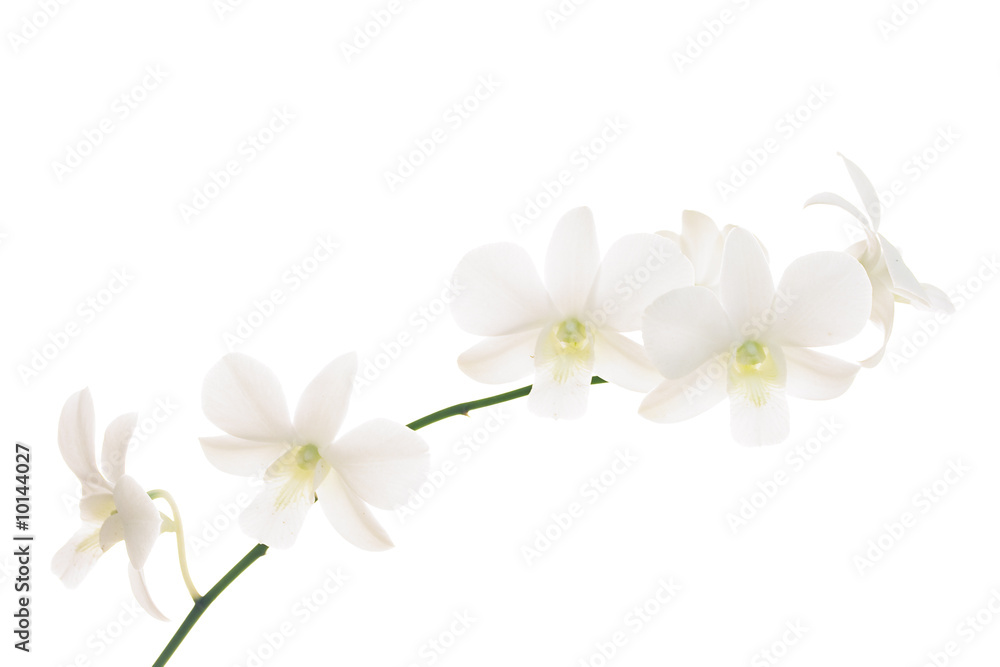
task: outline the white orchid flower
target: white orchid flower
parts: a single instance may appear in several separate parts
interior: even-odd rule
[[[406,502],[412,490],[424,481],[430,464],[427,445],[418,435],[406,427],[384,419],[371,420],[338,437],[338,433],[346,415],[357,370],[357,356],[351,353],[338,358],[322,369],[302,393],[293,420],[289,416],[288,407],[278,379],[266,366],[246,355],[232,352],[221,359],[208,373],[203,384],[203,411],[211,422],[230,435],[199,439],[209,461],[224,472],[250,477],[266,467],[264,489],[242,513],[239,523],[249,536],[272,547],[285,548],[293,544],[314,501],[318,501],[329,521],[345,539],[366,550],[384,550],[394,545],[366,504],[389,510]]]
[[[635,391],[647,391],[657,383],[657,376],[641,345],[621,333],[639,330],[642,310],[658,296],[671,289],[693,283],[693,268],[674,242],[654,234],[633,234],[616,241],[601,262],[593,218],[589,208],[570,210],[557,225],[546,255],[544,284],[525,249],[510,243],[494,243],[469,252],[456,267],[455,282],[463,288],[451,306],[456,323],[468,333],[490,337],[459,356],[459,367],[472,378],[485,383],[506,383],[534,374],[534,381],[528,400],[529,409],[537,415],[559,418],[575,418],[584,414],[593,375]]]
[[[164,525],[163,517],[150,497],[134,479],[124,474],[125,456],[137,422],[137,414],[131,413],[116,418],[106,429],[101,455],[101,472],[97,467],[95,451],[95,419],[93,401],[88,388],[70,396],[64,406],[59,420],[58,443],[63,459],[80,481],[82,488],[80,510],[83,526],[55,555],[52,562],[53,572],[69,587],[75,587],[81,582],[102,554],[120,541],[124,541],[129,560],[129,580],[136,598],[151,615],[162,620],[167,620],[153,603],[147,588],[142,570]]]
[[[639,414],[658,422],[675,422],[690,418],[729,398],[732,434],[737,441],[750,445],[774,444],[784,439],[790,430],[786,394],[806,399],[828,399],[841,395],[850,385],[860,366],[810,349],[845,342],[863,329],[871,309],[871,288],[862,265],[844,252],[819,252],[799,258],[787,268],[776,291],[765,255],[752,234],[737,227],[726,238],[718,295],[701,286],[679,288],[662,296],[649,307],[643,318],[643,337],[649,357],[666,379],[643,400]]]
[[[735,226],[727,225],[720,230],[716,223],[707,215],[694,210],[683,210],[682,215],[682,229],[680,233],[664,230],[658,231],[657,234],[673,241],[678,245],[682,252],[692,263],[694,270],[694,284],[718,291],[725,238]],[[767,258],[767,249],[761,243],[761,248]]]
[[[836,206],[848,212],[855,220],[865,235],[865,239],[849,247],[847,252],[858,259],[868,273],[872,286],[872,308],[870,319],[883,333],[882,347],[870,357],[860,362],[865,367],[874,367],[883,358],[892,329],[894,316],[894,302],[910,304],[920,309],[954,312],[954,306],[945,292],[932,285],[919,282],[903,261],[900,252],[878,231],[881,219],[881,204],[875,187],[857,165],[844,156],[840,155],[857,190],[866,214],[841,196],[827,192],[816,195],[806,201],[805,206],[824,204]]]

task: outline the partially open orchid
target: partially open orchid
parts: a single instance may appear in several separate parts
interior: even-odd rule
[[[464,288],[452,304],[452,313],[459,326],[469,333],[491,337],[459,356],[459,367],[472,378],[487,383],[504,383],[534,374],[534,382],[527,403],[535,414],[559,418],[576,418],[585,412],[591,379],[595,375],[634,391],[649,391],[658,379],[641,345],[621,333],[639,330],[642,310],[658,296],[671,289],[694,283],[693,267],[674,242],[654,234],[631,234],[613,244],[601,262],[592,213],[585,207],[568,212],[557,225],[546,256],[544,284],[525,249],[511,243],[495,243],[469,252],[457,266],[454,280]]]
[[[860,367],[808,348],[844,343],[862,330],[871,310],[871,288],[862,265],[843,252],[819,252],[799,258],[787,268],[776,291],[767,261],[758,241],[746,230],[734,228],[726,239],[720,275],[719,295],[702,286],[684,287],[664,294],[649,307],[643,318],[642,333],[649,357],[666,379],[645,398],[639,413],[653,421],[676,422],[698,415],[729,396],[732,434],[737,441],[750,445],[774,444],[784,439],[790,430],[786,394],[807,399],[836,398],[849,387]]]
[[[406,502],[414,488],[424,481],[430,464],[426,443],[410,429],[385,419],[371,420],[338,437],[338,433],[346,415],[357,370],[357,356],[346,354],[327,365],[304,390],[292,421],[279,380],[266,366],[244,354],[232,353],[222,358],[209,372],[203,383],[203,409],[208,420],[230,435],[200,438],[203,450],[210,462],[225,472],[247,476],[266,468],[264,489],[242,513],[239,523],[249,536],[272,547],[291,547],[316,499],[336,530],[356,546],[370,550],[384,550],[394,545],[366,504],[390,510]]]
[[[699,212],[685,209],[682,214],[682,230],[680,234],[670,231],[658,231],[657,234],[674,241],[692,264],[694,269],[694,284],[714,289],[718,286],[724,242],[724,234],[710,217]],[[730,231],[728,226],[724,232]]]
[[[675,242],[694,267],[694,284],[718,291],[725,238],[735,226],[727,225],[721,230],[709,216],[694,210],[683,210],[682,215],[682,228],[680,233],[664,230],[656,233]],[[761,248],[767,258],[767,249],[761,243]]]
[[[82,485],[80,509],[83,526],[54,556],[52,566],[54,573],[70,588],[80,583],[102,554],[120,541],[124,541],[129,560],[129,580],[137,599],[152,616],[166,620],[152,602],[146,587],[142,569],[152,550],[155,541],[164,528],[164,519],[151,498],[134,479],[124,474],[125,456],[138,419],[135,413],[125,414],[115,419],[106,429],[101,455],[101,472],[97,467],[95,451],[95,419],[93,401],[88,388],[70,396],[64,406],[59,420],[58,445],[63,458]]]
[[[804,205],[824,204],[836,206],[849,213],[864,233],[865,239],[849,247],[846,251],[858,259],[868,273],[872,286],[872,308],[870,319],[883,333],[882,347],[872,355],[859,363],[866,367],[874,367],[882,359],[892,330],[894,315],[894,302],[909,303],[920,309],[953,312],[954,306],[946,293],[935,286],[919,282],[903,261],[899,251],[878,232],[882,213],[880,201],[875,187],[855,163],[841,155],[850,176],[861,199],[866,214],[839,195],[827,192],[813,196]]]

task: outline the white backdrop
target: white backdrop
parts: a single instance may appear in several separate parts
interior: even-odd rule
[[[674,427],[645,422],[635,414],[641,396],[613,386],[596,387],[585,419],[555,423],[531,416],[522,402],[425,428],[436,473],[413,515],[381,514],[398,548],[376,555],[353,548],[314,511],[294,549],[265,556],[216,601],[173,659],[178,665],[462,665],[705,665],[986,664],[1000,653],[999,454],[996,447],[996,182],[998,56],[996,3],[732,1],[698,3],[410,0],[341,3],[216,0],[158,4],[112,1],[9,0],[1,15],[0,312],[4,313],[3,433],[10,500],[15,439],[32,445],[33,653],[13,650],[13,547],[2,549],[4,665],[150,665],[189,608],[170,539],[160,540],[148,570],[153,591],[173,620],[163,624],[133,609],[121,545],[104,556],[80,588],[68,591],[49,571],[50,557],[77,528],[76,485],[54,442],[59,409],[71,392],[91,387],[99,430],[120,413],[139,410],[143,419],[128,468],[146,487],[171,489],[185,513],[195,580],[205,590],[253,545],[229,516],[251,486],[208,465],[196,437],[218,433],[199,410],[204,373],[231,347],[273,367],[292,402],[319,367],[349,349],[378,367],[354,400],[350,423],[381,415],[403,423],[453,403],[505,390],[476,384],[458,372],[454,358],[476,339],[458,330],[443,306],[450,272],[465,251],[496,240],[521,242],[539,261],[558,216],[575,205],[593,207],[603,249],[624,233],[678,228],[684,207],[751,228],[768,246],[776,273],[801,253],[847,246],[843,215],[801,207],[817,191],[854,193],[837,151],[859,163],[887,196],[883,227],[919,278],[952,292],[961,307],[946,323],[900,306],[888,360],[834,402],[792,404],[792,436],[782,445],[751,450],[731,441],[726,406]],[[569,527],[557,528],[573,502],[582,508]]]

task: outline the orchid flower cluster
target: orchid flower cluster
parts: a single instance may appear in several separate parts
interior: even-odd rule
[[[78,585],[100,556],[120,541],[126,543],[129,581],[136,598],[153,617],[165,620],[147,589],[143,568],[159,535],[175,532],[182,576],[196,606],[156,664],[164,664],[208,604],[268,547],[291,548],[312,505],[317,503],[338,534],[359,548],[378,552],[394,545],[370,508],[391,509],[403,505],[428,474],[429,447],[415,431],[440,419],[526,395],[530,411],[545,418],[579,418],[585,413],[591,385],[608,382],[645,395],[638,405],[639,415],[663,424],[691,419],[728,398],[732,438],[745,445],[775,445],[789,434],[788,396],[816,400],[837,398],[849,388],[860,369],[876,367],[886,351],[896,302],[947,312],[954,308],[944,291],[916,280],[896,249],[879,231],[881,208],[875,187],[854,163],[843,158],[861,201],[861,209],[837,194],[821,193],[805,203],[838,206],[864,234],[864,239],[842,251],[819,251],[793,260],[775,284],[764,244],[743,227],[719,228],[707,215],[684,210],[680,232],[633,233],[618,240],[601,258],[593,216],[587,207],[571,210],[556,224],[541,275],[523,247],[500,242],[470,251],[455,269],[455,282],[464,287],[451,306],[454,319],[463,331],[486,338],[457,357],[460,370],[479,382],[498,385],[533,376],[530,387],[445,409],[405,426],[385,419],[374,419],[341,434],[358,369],[353,353],[334,359],[306,387],[292,416],[277,377],[263,364],[241,353],[226,354],[206,375],[201,395],[205,417],[224,433],[199,439],[206,458],[221,471],[242,476],[263,475],[263,490],[239,517],[242,530],[260,543],[204,597],[197,591],[187,569],[182,522],[177,504],[166,490],[147,491],[124,471],[125,453],[136,425],[136,414],[121,415],[106,428],[99,470],[95,453],[94,406],[88,389],[70,396],[60,416],[58,438],[61,454],[81,483],[81,528],[55,556],[52,569],[69,586]],[[848,360],[818,350],[856,338],[870,321],[883,335],[881,347],[862,360]]]

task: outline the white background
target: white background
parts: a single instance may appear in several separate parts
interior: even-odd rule
[[[174,658],[177,665],[270,664],[430,665],[604,665],[598,646],[620,631],[627,641],[606,664],[760,665],[789,622],[807,628],[780,665],[921,664],[954,639],[958,652],[947,664],[983,665],[1000,653],[1000,618],[970,636],[962,624],[1000,591],[996,422],[997,292],[988,263],[997,247],[997,5],[988,1],[908,3],[890,32],[893,3],[880,2],[588,2],[552,26],[552,2],[408,1],[350,61],[343,49],[386,3],[246,2],[221,16],[214,3],[69,2],[47,20],[33,0],[9,0],[1,13],[0,308],[3,316],[3,436],[11,469],[15,438],[33,446],[33,653],[12,650],[10,555],[3,557],[4,661],[35,665],[150,665],[188,609],[170,539],[162,537],[147,572],[171,623],[131,617],[123,547],[107,553],[79,589],[67,591],[48,570],[52,554],[76,530],[75,483],[54,442],[64,399],[86,385],[94,392],[99,431],[118,414],[135,410],[152,420],[158,400],[177,406],[130,453],[129,471],[148,488],[168,488],[179,499],[193,541],[215,520],[222,534],[192,555],[193,576],[204,591],[254,544],[224,514],[248,483],[213,469],[202,456],[196,438],[217,433],[200,411],[200,382],[227,347],[224,338],[275,288],[286,298],[238,349],[264,361],[281,377],[292,404],[316,370],[349,349],[371,362],[402,333],[412,341],[354,400],[350,423],[381,415],[404,423],[444,406],[507,389],[479,386],[459,373],[454,358],[476,339],[459,331],[446,313],[426,320],[459,257],[482,243],[516,240],[540,260],[556,219],[574,205],[593,207],[603,248],[625,233],[679,228],[681,209],[697,208],[724,224],[746,225],[768,245],[776,274],[800,253],[845,247],[850,240],[838,211],[800,208],[805,198],[828,189],[856,199],[837,151],[857,161],[882,191],[898,180],[904,192],[885,211],[882,228],[920,279],[948,290],[976,290],[949,321],[926,335],[932,317],[900,306],[888,360],[831,403],[794,402],[792,434],[785,445],[751,450],[731,441],[725,405],[676,427],[647,423],[635,414],[641,396],[609,385],[594,389],[589,413],[580,421],[554,423],[527,415],[523,402],[507,404],[504,426],[468,461],[453,446],[484,426],[485,414],[427,427],[435,471],[450,459],[457,470],[412,517],[382,516],[398,548],[378,555],[355,550],[314,511],[293,550],[268,554],[208,611]],[[384,177],[438,127],[447,139],[393,192]],[[530,564],[521,550],[575,501],[584,514]],[[520,231],[511,218],[564,168],[572,184]],[[789,480],[736,532],[726,518],[780,469]],[[771,137],[778,147],[736,193],[723,198],[717,185]],[[242,170],[199,214],[186,221],[180,211],[232,159]],[[860,571],[855,559],[908,511],[917,519],[872,567]],[[592,504],[581,488],[626,451],[636,462]],[[671,577],[683,590],[640,626],[626,616]],[[340,245],[297,289],[282,277],[313,254],[320,236]],[[276,108],[295,116],[251,161],[240,145],[267,125]],[[800,470],[789,452],[818,434],[823,419],[837,422],[837,434]],[[113,130],[67,175],[54,168],[107,118]],[[30,378],[18,370],[72,322],[81,329]],[[913,497],[944,475],[953,461],[969,470],[926,510]],[[460,124],[446,119],[450,108],[476,92],[480,76],[499,84]],[[610,118],[626,128],[594,161],[579,155]],[[130,283],[92,318],[80,304],[100,297],[117,269]],[[464,612],[476,620],[442,655],[428,648]],[[335,595],[316,593],[339,567],[351,580]],[[285,622],[292,631],[276,652],[261,647]],[[691,63],[677,65],[691,39],[705,45]],[[911,160],[925,152],[936,160],[924,170]],[[306,617],[300,599],[325,601]],[[136,107],[122,118],[123,93]]]

